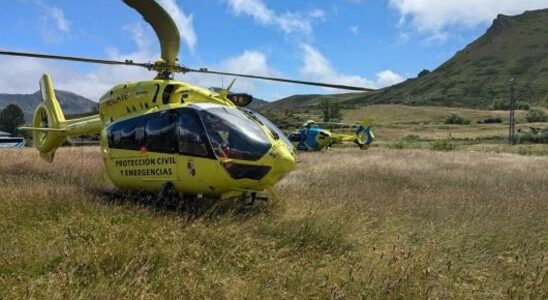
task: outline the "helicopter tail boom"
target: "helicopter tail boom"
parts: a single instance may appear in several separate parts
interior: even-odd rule
[[[42,158],[49,162],[52,162],[56,151],[64,142],[67,136],[100,133],[101,127],[100,119],[98,115],[76,119],[66,120],[60,105],[56,97],[50,75],[44,74],[40,82],[40,88],[42,101],[35,110],[32,127],[22,127],[23,130],[28,130],[33,132],[33,141],[35,146],[39,151]]]

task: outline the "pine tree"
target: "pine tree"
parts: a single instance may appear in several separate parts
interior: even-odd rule
[[[24,114],[21,108],[17,105],[13,104],[10,104],[4,108],[0,113],[0,130],[3,131],[14,134],[16,133],[18,127],[22,126],[25,122],[24,118]]]

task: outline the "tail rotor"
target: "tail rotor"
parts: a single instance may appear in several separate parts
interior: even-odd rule
[[[48,74],[44,74],[40,82],[42,101],[38,106],[35,111],[32,128],[22,128],[25,129],[29,129],[33,131],[33,139],[35,147],[40,151],[41,157],[50,162],[53,161],[55,151],[65,140],[66,136],[64,130],[60,127],[65,120],[64,115],[55,96],[51,79]]]

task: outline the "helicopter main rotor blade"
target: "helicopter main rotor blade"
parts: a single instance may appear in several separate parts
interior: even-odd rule
[[[55,55],[43,54],[23,52],[5,51],[0,51],[0,55],[16,56],[49,59],[62,60],[82,62],[102,64],[113,65],[139,66],[141,67],[150,68],[152,65],[148,63],[135,63],[131,60],[121,61],[107,60],[87,58],[67,56]]]
[[[362,124],[354,123],[347,123],[329,122],[314,122],[317,124],[333,125],[340,126],[352,126],[357,127],[361,125]]]
[[[232,76],[239,77],[280,82],[299,84],[305,85],[316,86],[331,88],[349,90],[370,92],[375,90],[370,88],[351,86],[345,85],[316,82],[289,79],[273,77],[261,76],[244,74],[234,73],[215,71],[211,71],[207,69],[197,69],[185,68],[185,72],[191,72],[211,74]]]
[[[161,44],[161,58],[169,65],[175,65],[180,47],[180,35],[176,24],[166,10],[154,0],[123,0],[127,5],[138,11],[153,28]]]
[[[348,90],[370,92],[376,90],[369,88],[344,85],[299,80],[295,80],[282,78],[243,74],[217,71],[212,71],[203,68],[199,69],[194,69],[181,66],[174,64],[178,72],[186,73],[191,72],[209,74],[223,75],[255,79],[298,84],[323,87]],[[47,59],[63,60],[110,65],[116,65],[135,66],[147,68],[148,70],[154,69],[155,65],[150,63],[136,63],[131,60],[119,61],[88,58],[68,56],[43,54],[26,52],[4,51],[0,51],[0,55],[27,57]]]

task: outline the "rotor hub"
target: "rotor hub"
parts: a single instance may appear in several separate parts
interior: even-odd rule
[[[190,71],[190,69],[181,65],[177,63],[171,64],[168,63],[163,60],[159,60],[154,63],[148,64],[147,69],[151,71],[155,71],[158,73],[155,79],[173,79],[175,73],[182,73],[184,74]]]

